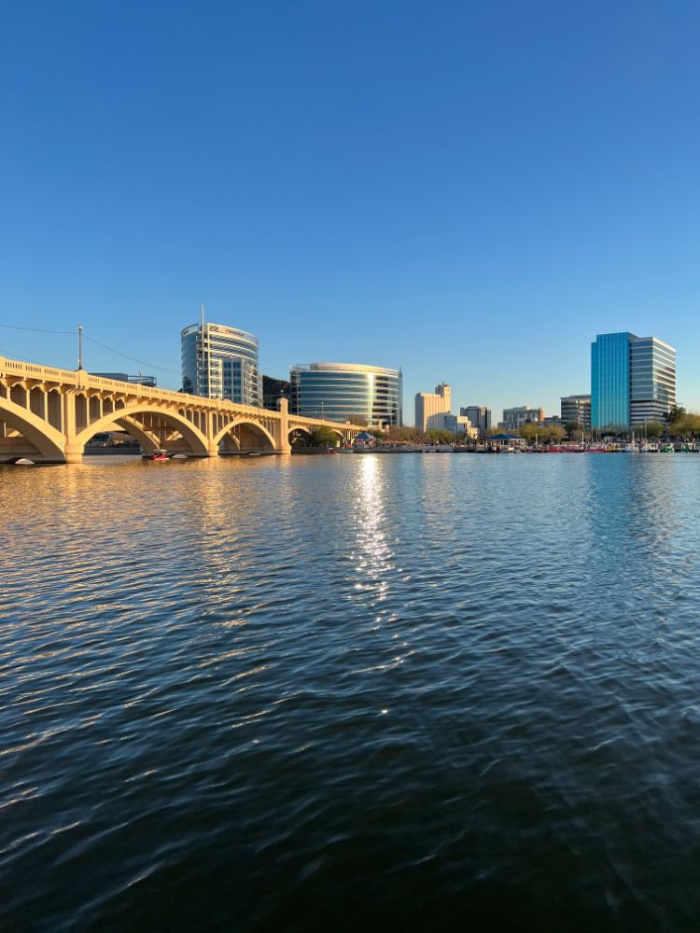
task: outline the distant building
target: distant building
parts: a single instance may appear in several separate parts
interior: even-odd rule
[[[437,386],[434,393],[417,393],[415,397],[415,425],[418,430],[425,432],[432,429],[444,429],[444,416],[450,414],[451,408],[451,390],[449,385],[444,382]]]
[[[215,399],[227,399],[241,404],[260,407],[262,402],[261,381],[258,368],[258,341],[256,337],[244,331],[220,324],[205,323],[188,326],[181,333],[183,392]]]
[[[402,425],[402,374],[400,370],[358,364],[330,363],[319,362],[294,366],[291,371],[291,411],[309,417],[328,419],[339,422],[363,420],[370,426]]]
[[[676,402],[676,352],[674,348],[655,337],[640,338],[628,332],[598,335],[592,344],[591,355],[591,424],[594,429],[618,427],[628,430],[642,425],[649,420],[663,420]]]
[[[562,424],[560,417],[556,415],[551,416],[546,416],[543,423],[547,426],[553,426]]]
[[[591,424],[591,395],[569,395],[571,396],[561,397],[561,421],[563,424],[572,423],[578,424],[585,430],[590,430]]]
[[[473,426],[469,418],[463,415],[442,414],[443,422],[443,429],[455,435],[462,435],[466,438],[476,440],[479,435],[478,429]]]
[[[491,429],[491,411],[488,407],[474,406],[468,406],[460,408],[460,415],[468,417],[472,425],[478,432],[478,437],[483,437],[487,431]]]
[[[263,407],[272,410],[278,410],[280,397],[284,395],[288,400],[291,396],[291,382],[287,380],[278,379],[264,375],[262,377],[262,389]]]
[[[503,411],[503,427],[509,430],[518,429],[529,423],[537,424],[544,423],[545,415],[543,408],[531,408],[527,406],[508,408]]]
[[[125,373],[99,372],[94,372],[90,375],[109,379],[152,387],[157,387],[157,382],[156,377],[150,376],[145,376],[141,374],[135,375],[129,375]]]

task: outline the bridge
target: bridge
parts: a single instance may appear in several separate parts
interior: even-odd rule
[[[323,426],[335,431],[339,442],[350,441],[364,428],[359,426],[303,417],[289,413],[287,400],[281,397],[279,411],[275,411],[94,376],[84,370],[68,371],[0,357],[0,463],[22,456],[40,462],[76,463],[81,461],[85,445],[96,433],[122,429],[136,439],[146,454],[162,447],[170,453],[182,452],[194,457],[210,457],[225,453],[262,452],[288,454],[295,438],[308,438],[314,429]]]

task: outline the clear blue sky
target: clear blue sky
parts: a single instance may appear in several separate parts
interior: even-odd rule
[[[660,337],[678,347],[679,401],[700,410],[700,5],[696,1],[596,0],[561,2],[410,0],[182,2],[175,0],[4,3],[0,33],[0,170],[0,323],[70,330],[79,322],[103,344],[179,372],[179,330],[198,319],[200,301],[211,320],[249,329],[261,338],[261,371],[284,378],[291,364],[316,360],[366,362],[404,368],[406,421],[413,419],[413,394],[447,380],[457,404],[538,405],[557,414],[559,395],[588,390],[590,342],[596,333],[623,330]],[[73,368],[76,356],[73,339],[0,329],[0,352]],[[88,369],[149,371],[89,344]],[[179,376],[153,369],[161,384],[179,388]]]

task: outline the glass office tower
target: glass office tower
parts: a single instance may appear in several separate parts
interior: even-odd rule
[[[627,332],[599,335],[592,345],[591,368],[591,422],[593,428],[617,427],[627,429],[630,425],[630,341],[635,336]]]
[[[190,325],[181,332],[183,392],[218,399],[227,399],[241,404],[261,407],[262,400],[261,383],[258,367],[258,341],[256,337],[244,331],[223,325],[206,323]]]
[[[631,429],[642,425],[649,420],[662,420],[675,403],[675,349],[654,337],[640,338],[628,332],[612,334],[598,335],[592,346],[591,363],[591,424],[594,429],[614,428]]]
[[[634,339],[631,344],[631,367],[630,408],[631,426],[636,427],[650,420],[663,421],[666,415],[675,404],[676,398],[676,350],[655,337]]]
[[[582,428],[589,431],[591,427],[591,395],[572,395],[560,398],[560,419],[563,424],[571,423],[577,424]]]
[[[365,420],[370,425],[402,425],[402,374],[399,370],[356,364],[322,363],[307,364],[299,364],[291,369],[292,411],[305,416],[343,422],[356,418]]]

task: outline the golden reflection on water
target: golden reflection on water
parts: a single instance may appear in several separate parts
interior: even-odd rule
[[[385,600],[390,582],[389,576],[394,569],[392,549],[387,536],[387,502],[388,494],[385,463],[379,455],[363,454],[360,470],[355,484],[356,494],[355,548],[353,555],[361,581],[355,584],[356,590],[372,589],[379,600]]]

